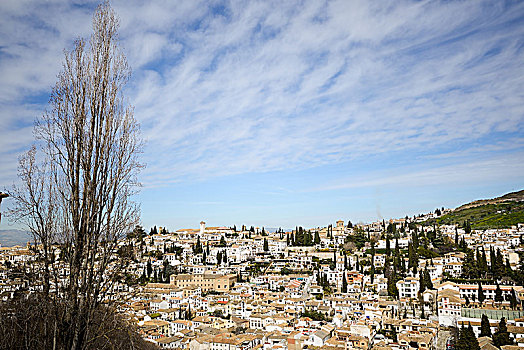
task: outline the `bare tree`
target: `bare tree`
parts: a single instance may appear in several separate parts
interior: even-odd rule
[[[95,336],[90,321],[101,303],[108,303],[123,264],[115,255],[117,240],[132,230],[138,222],[138,206],[129,199],[138,189],[137,175],[142,166],[137,157],[143,147],[138,125],[133,116],[133,109],[126,105],[122,92],[130,76],[130,70],[125,57],[118,45],[118,18],[106,2],[98,7],[93,17],[93,33],[88,41],[81,39],[76,40],[73,50],[65,53],[65,60],[49,102],[49,110],[36,122],[35,133],[38,144],[20,159],[19,172],[22,184],[11,192],[15,205],[10,212],[12,217],[25,223],[35,238],[41,257],[43,294],[52,301],[65,302],[65,311],[52,333],[56,336],[56,327],[62,331],[64,347],[71,349],[84,349]],[[59,244],[60,260],[56,256],[57,247],[54,243]]]

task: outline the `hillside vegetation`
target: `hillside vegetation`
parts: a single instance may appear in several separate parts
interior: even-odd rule
[[[443,216],[437,220],[439,224],[462,224],[469,220],[472,229],[508,228],[519,223],[524,223],[524,190],[516,192],[513,192],[497,198],[492,199],[475,201],[461,206],[449,213]]]

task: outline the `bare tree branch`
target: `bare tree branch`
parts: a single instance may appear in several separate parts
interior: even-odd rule
[[[64,333],[67,349],[84,349],[90,340],[85,337],[94,336],[89,323],[101,303],[111,303],[109,298],[117,276],[125,264],[121,264],[115,259],[118,240],[133,229],[138,222],[139,207],[130,200],[140,186],[137,176],[142,166],[137,158],[143,147],[138,124],[133,116],[133,109],[126,105],[122,91],[131,76],[126,58],[118,46],[118,18],[107,3],[99,6],[93,17],[93,33],[89,40],[78,39],[73,50],[65,53],[64,64],[50,98],[49,109],[35,124],[35,134],[40,148],[34,147],[19,160],[19,175],[23,183],[11,192],[15,205],[9,213],[12,218],[26,224],[39,248],[39,265],[42,271],[42,281],[33,281],[42,284],[43,295],[52,300],[59,298],[67,305],[59,326],[71,330]],[[55,259],[59,251],[61,260]]]

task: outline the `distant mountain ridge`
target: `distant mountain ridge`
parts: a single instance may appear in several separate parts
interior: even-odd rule
[[[0,230],[0,242],[1,246],[6,247],[14,246],[19,245],[25,246],[31,239],[29,232],[21,230],[13,229],[11,230]]]

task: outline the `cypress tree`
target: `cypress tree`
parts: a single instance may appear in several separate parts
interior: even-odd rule
[[[423,276],[423,272],[421,270],[419,273],[419,293],[423,293],[424,292],[426,288]]]
[[[462,326],[459,332],[459,337],[455,347],[456,350],[469,350],[469,348],[466,331],[466,330],[463,323]]]
[[[415,266],[414,256],[413,251],[413,246],[411,242],[409,242],[408,245],[408,268],[410,269]]]
[[[398,240],[398,238],[396,238],[395,241],[395,257],[400,258],[400,250]]]
[[[463,277],[468,278],[472,279],[478,277],[478,264],[475,260],[473,250],[469,249],[467,249],[466,254],[466,256],[463,263]]]
[[[501,346],[514,344],[510,337],[509,333],[507,330],[506,320],[503,316],[500,321],[496,332],[494,333],[493,338],[494,345],[500,348]]]
[[[424,273],[424,279],[425,287],[428,289],[433,289],[433,284],[431,278],[431,277],[427,269],[428,268],[425,268]]]
[[[471,228],[470,222],[468,219],[465,225],[465,232],[466,234],[470,234],[472,229]]]
[[[506,261],[505,272],[505,276],[508,277],[513,278],[513,271],[510,264],[509,259],[504,260]]]
[[[480,272],[482,275],[482,277],[486,277],[488,270],[487,259],[485,251],[482,247],[482,249],[480,263]]]
[[[394,276],[396,276],[396,271],[394,268],[393,273],[388,279],[388,284],[387,282],[388,288],[387,287],[388,295],[395,297],[393,298],[398,298],[398,290],[396,286],[396,280]]]
[[[470,323],[466,331],[466,337],[468,345],[470,350],[480,350],[480,347],[477,339],[475,335],[472,327]]]
[[[417,249],[419,245],[419,241],[418,234],[417,235],[416,229],[412,236],[413,244],[415,252],[417,252]]]
[[[495,296],[495,302],[501,303],[503,300],[502,291],[498,283],[498,281],[496,285]]]
[[[191,320],[192,316],[190,304],[188,304],[188,308],[186,312],[186,320]]]
[[[152,273],[152,267],[151,262],[152,261],[148,260],[147,265],[147,277],[150,278]]]
[[[492,337],[492,331],[491,333],[490,323],[488,317],[484,314],[483,313],[481,320],[481,324],[480,337],[488,336],[486,337]]]
[[[342,291],[343,293],[347,293],[347,285],[346,274],[345,269],[343,273],[342,287]]]
[[[517,306],[517,301],[516,294],[513,288],[512,287],[510,294],[510,305],[511,309],[515,309]]]
[[[503,276],[504,278],[505,269],[503,257],[501,252],[500,249],[497,249],[497,251],[495,263],[495,269],[494,273],[495,275],[495,279],[501,279]]]
[[[477,298],[481,306],[485,299],[485,296],[482,287],[481,283],[479,281],[478,286],[478,293]]]
[[[490,247],[490,274],[491,272],[492,276],[495,276],[495,272],[496,258],[495,251],[493,247]]]
[[[320,240],[321,242],[320,237],[318,231],[315,231],[314,240],[314,244],[320,244]]]

